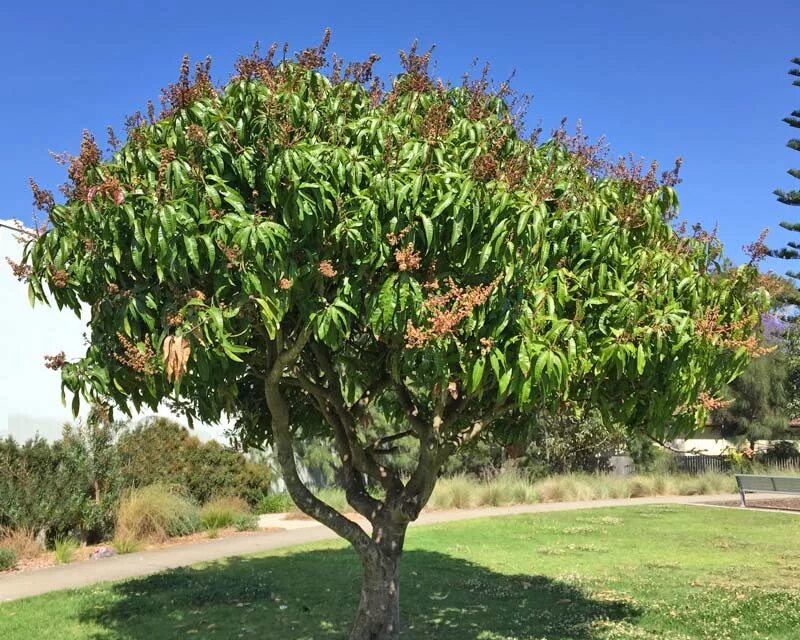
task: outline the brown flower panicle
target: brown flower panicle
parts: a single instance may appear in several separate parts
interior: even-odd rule
[[[432,143],[445,136],[450,127],[449,114],[450,105],[446,102],[442,101],[435,104],[429,109],[421,123],[420,130],[420,136],[430,143]]]
[[[481,153],[473,161],[471,168],[471,174],[473,178],[481,182],[488,182],[497,178],[498,168],[498,164],[493,154],[487,153]]]
[[[327,62],[325,54],[330,42],[331,32],[331,28],[326,28],[324,32],[322,42],[316,47],[305,49],[296,56],[299,65],[307,69],[318,69],[325,66]]]
[[[86,194],[86,202],[92,202],[96,196],[111,198],[118,207],[124,202],[125,196],[123,189],[119,181],[116,177],[108,177],[99,184],[88,187]]]
[[[743,348],[751,358],[757,358],[774,351],[775,347],[761,346],[757,336],[752,333],[743,338],[736,337],[751,324],[749,319],[745,318],[731,322],[723,322],[719,308],[711,308],[706,310],[701,318],[695,320],[694,324],[695,332],[715,346],[736,350]]]
[[[31,266],[22,263],[18,263],[7,257],[6,256],[6,261],[9,265],[15,278],[21,282],[28,282],[32,272]]]
[[[413,243],[409,242],[405,247],[396,249],[394,254],[397,262],[399,271],[413,271],[419,268],[421,264],[421,254],[417,251],[414,250]]]
[[[51,212],[55,205],[55,201],[53,192],[49,190],[40,188],[36,181],[30,176],[29,181],[33,196],[33,206],[40,211]]]
[[[699,405],[708,411],[714,411],[729,405],[733,402],[732,401],[713,396],[707,392],[704,391],[699,394],[697,400]]]
[[[470,316],[474,308],[485,303],[500,280],[499,276],[491,282],[482,286],[458,287],[452,278],[448,278],[448,289],[446,293],[430,295],[423,304],[424,309],[429,315],[429,327],[417,327],[409,319],[406,329],[406,344],[407,348],[421,347],[438,338],[452,334],[460,322]]]
[[[55,266],[51,265],[50,269],[49,269],[53,285],[57,288],[62,289],[66,287],[68,283],[68,275],[65,270],[56,268]]]
[[[390,246],[394,246],[398,244],[404,237],[406,235],[410,232],[411,228],[409,225],[396,234],[392,232],[387,233],[386,236],[387,241]]]
[[[769,249],[765,242],[769,230],[765,228],[760,234],[757,240],[752,243],[746,245],[742,248],[745,254],[749,256],[749,264],[754,265],[760,263],[769,253]]]
[[[190,141],[200,145],[205,146],[207,142],[207,133],[203,127],[194,123],[188,126],[186,130],[186,138]]]
[[[204,63],[196,62],[194,78],[190,79],[190,61],[189,56],[185,55],[182,60],[178,81],[161,90],[160,102],[162,106],[161,119],[165,118],[184,108],[189,106],[199,99],[217,95],[211,79],[210,71],[212,62],[210,57],[206,57]],[[149,102],[148,109],[151,122],[154,122],[154,109]]]
[[[320,274],[324,277],[328,278],[332,278],[336,276],[337,272],[334,268],[332,264],[329,260],[324,260],[319,263],[318,269]]]
[[[65,365],[66,361],[65,353],[66,352],[62,351],[57,354],[52,356],[50,355],[44,355],[45,367],[52,370],[59,370]]]
[[[125,366],[138,373],[148,376],[154,375],[158,370],[156,355],[153,350],[149,335],[145,336],[143,343],[144,346],[142,350],[125,336],[121,333],[117,332],[116,336],[124,351],[124,354],[113,353],[113,355],[116,360]]]

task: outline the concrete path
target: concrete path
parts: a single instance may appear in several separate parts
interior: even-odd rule
[[[282,527],[283,531],[264,532],[172,546],[166,548],[115,556],[98,560],[89,560],[0,576],[0,602],[24,598],[58,590],[82,587],[97,583],[150,575],[165,570],[233,556],[245,555],[312,542],[336,538],[335,534],[313,520],[297,519],[285,519],[285,514],[269,514],[260,518],[261,527]],[[739,495],[719,495],[715,496],[664,496],[641,498],[548,503],[499,507],[424,512],[412,526],[417,526],[478,518],[608,507],[662,504],[696,504],[737,499]]]

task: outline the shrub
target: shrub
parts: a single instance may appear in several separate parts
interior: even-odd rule
[[[121,499],[117,512],[116,533],[119,538],[158,542],[174,536],[187,535],[197,530],[199,525],[199,514],[195,503],[186,496],[185,492],[173,486],[156,484],[130,490]]]
[[[113,521],[113,511],[117,496],[115,481],[101,477],[100,465],[93,461],[88,449],[97,447],[98,430],[66,429],[64,439],[51,444],[37,437],[21,444],[9,438],[0,441],[0,525],[17,529],[22,528],[45,532],[47,540],[51,542],[74,531],[87,540],[99,540],[110,532]]]
[[[250,511],[248,504],[240,498],[232,496],[221,496],[211,500],[204,505],[200,512],[200,522],[202,527],[207,530],[216,529],[232,526],[238,517],[244,515],[248,515]]]
[[[253,462],[240,452],[227,448],[215,441],[203,442],[189,434],[188,430],[177,423],[163,418],[156,418],[142,422],[134,429],[121,435],[117,446],[122,467],[120,471],[125,486],[145,486],[153,484],[174,484],[184,487],[190,497],[200,504],[204,503],[219,495],[239,495],[251,506],[255,506],[260,498],[269,491],[270,471],[267,465]]]
[[[6,547],[0,547],[0,571],[3,571],[11,569],[15,567],[17,562],[17,555],[14,550]]]
[[[287,493],[271,493],[262,496],[259,500],[256,508],[258,513],[282,513],[292,511],[295,507],[294,503]]]
[[[55,541],[54,550],[56,562],[59,564],[67,564],[71,561],[75,552],[79,546],[78,542],[72,538],[64,537],[66,538],[59,538]]]
[[[259,522],[258,517],[251,513],[249,514],[240,514],[234,519],[233,524],[234,528],[238,531],[253,531],[259,529]]]

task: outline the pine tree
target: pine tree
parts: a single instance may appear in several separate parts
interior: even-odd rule
[[[772,256],[787,259],[800,259],[800,243],[790,241],[785,248],[771,252]],[[777,188],[774,192],[779,202],[789,205],[800,206],[800,190],[793,190],[785,191]],[[795,57],[791,62],[795,67],[789,70],[789,74],[796,78],[792,85],[800,87],[800,57]],[[791,127],[800,129],[800,110],[795,110],[783,120]],[[783,222],[779,225],[787,230],[800,232],[800,223],[794,222]],[[787,142],[787,146],[796,151],[800,151],[800,139],[792,138]],[[800,169],[792,168],[787,171],[793,177],[800,180]],[[793,277],[799,277],[799,273],[789,273]]]

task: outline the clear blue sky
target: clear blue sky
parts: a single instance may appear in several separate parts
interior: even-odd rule
[[[158,95],[159,87],[175,79],[182,54],[213,57],[217,80],[227,76],[238,53],[249,52],[254,42],[289,41],[293,51],[317,43],[325,26],[333,27],[332,50],[347,58],[363,59],[373,52],[381,54],[380,73],[397,71],[397,51],[418,37],[422,45],[437,44],[438,75],[457,82],[475,57],[492,62],[494,77],[502,79],[516,69],[516,89],[535,95],[528,123],[541,119],[547,132],[563,117],[582,120],[590,136],[606,135],[615,154],[628,152],[669,165],[679,154],[685,158],[681,196],[683,217],[712,228],[717,223],[729,257],[741,261],[741,246],[755,238],[763,227],[771,227],[770,244],[777,247],[792,235],[777,229],[777,222],[800,212],[774,201],[773,188],[794,186],[785,170],[800,166],[800,156],[784,147],[792,131],[780,119],[800,106],[800,94],[786,74],[791,56],[800,56],[800,0],[738,0],[489,2],[396,0],[392,2],[208,2],[204,0],[150,3],[112,0],[105,2],[8,2],[0,11],[0,77],[3,83],[0,122],[2,165],[0,218],[31,218],[30,174],[50,188],[63,181],[63,170],[49,159],[47,149],[76,151],[82,128],[93,130],[102,141],[109,123],[122,130],[122,119]],[[788,265],[776,261],[765,265],[783,273]]]

